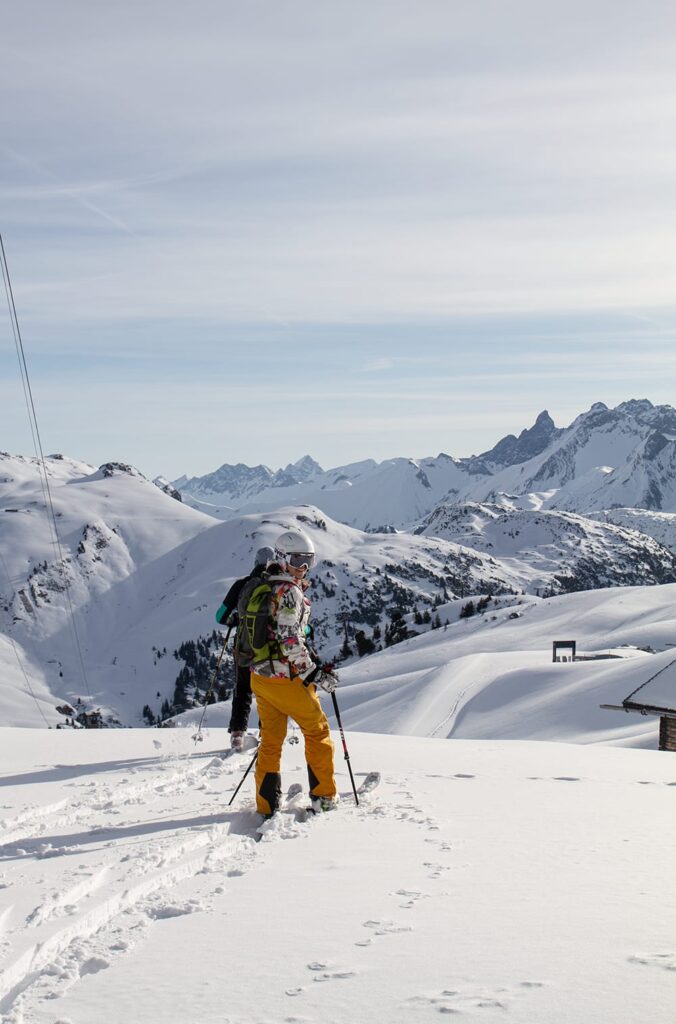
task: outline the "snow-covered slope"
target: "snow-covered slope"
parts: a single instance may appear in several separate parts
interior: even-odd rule
[[[125,718],[125,706],[136,707],[134,654],[130,639],[132,632],[147,623],[147,616],[163,600],[172,575],[180,571],[180,552],[186,543],[217,525],[215,521],[172,499],[126,464],[108,463],[98,469],[58,455],[46,460],[50,495],[46,495],[40,464],[34,459],[1,455],[0,460],[0,629],[4,636],[1,655],[6,672],[2,694],[3,721],[24,725],[42,721],[30,688],[50,722],[63,720],[54,712],[54,704],[82,696],[89,705],[101,706]],[[57,548],[46,505],[48,496],[54,509],[59,539]],[[152,661],[150,634],[143,640]],[[46,708],[44,698],[47,693],[53,697]]]
[[[312,589],[317,645],[326,659],[339,656],[347,636],[350,652],[371,648],[456,620],[469,597],[491,593],[507,615],[517,593],[613,582],[658,582],[666,576],[669,553],[616,527],[587,522],[583,530],[573,516],[520,513],[528,522],[529,544],[524,546],[502,530],[500,551],[478,541],[503,516],[491,508],[481,509],[482,530],[461,530],[455,521],[447,523],[451,536],[464,535],[464,546],[445,536],[364,533],[334,521],[314,507],[292,508],[218,522],[178,503],[128,467],[110,463],[98,470],[61,458],[48,459],[51,492],[61,539],[61,555],[53,549],[36,460],[3,458],[0,503],[3,510],[1,610],[3,639],[0,648],[5,684],[0,694],[2,721],[23,726],[64,721],[56,707],[72,706],[77,711],[100,709],[109,723],[140,724],[144,707],[147,722],[189,705],[197,686],[204,693],[222,642],[212,616],[230,582],[250,571],[255,550],[291,526],[301,526],[312,535],[319,556]],[[180,652],[184,643],[201,644],[199,657]],[[529,516],[552,524],[536,533]],[[571,574],[571,552],[576,554],[577,581]],[[175,693],[176,678],[185,667],[185,680]],[[224,683],[233,669],[226,657]],[[531,642],[524,633],[523,650],[530,650]],[[444,533],[437,518],[434,529]]]
[[[567,595],[551,599],[521,598],[517,606],[491,602],[482,613],[453,621],[447,627],[406,641],[342,669],[340,694],[346,723],[353,729],[422,735],[473,738],[554,739],[580,743],[601,742],[656,747],[658,720],[600,710],[600,703],[617,703],[676,657],[676,584],[661,587],[616,589]],[[615,658],[568,663],[552,663],[552,641],[576,639],[579,654],[615,654]],[[662,682],[672,688],[672,706],[676,707],[676,672],[670,672]],[[439,608],[442,619],[454,617],[455,607]]]
[[[221,524],[184,507],[144,481],[124,474],[90,481],[86,494],[54,486],[55,503],[61,511],[72,496],[79,511],[63,512],[65,569],[71,587],[64,592],[60,561],[39,560],[48,552],[48,538],[20,537],[15,548],[11,582],[5,581],[3,602],[5,629],[38,671],[38,682],[62,702],[81,699],[123,723],[137,723],[146,703],[157,714],[166,699],[172,700],[175,680],[182,663],[171,656],[181,643],[203,637],[218,650],[220,639],[212,640],[214,613],[231,582],[251,570],[255,551],[295,524],[309,531],[319,554],[313,593],[317,642],[328,656],[338,654],[346,618],[351,629],[384,627],[393,607],[431,609],[436,601],[488,589],[496,592],[518,588],[518,575],[484,555],[435,538],[366,534],[336,523],[311,508],[282,510],[272,515],[240,517]],[[11,715],[16,716],[16,691],[24,695],[25,715],[30,715],[31,697],[17,665],[8,679],[14,692]],[[105,488],[106,507],[97,517],[88,501],[92,493],[101,501],[100,488]],[[154,513],[158,515],[155,557],[148,557]],[[72,629],[74,621],[88,680],[83,677]],[[40,521],[40,509],[31,508],[32,521]],[[9,719],[16,724],[27,724],[23,715]],[[135,533],[139,511],[140,537]],[[20,569],[32,565],[24,577]]]
[[[287,504],[312,503],[337,520],[362,529],[380,529],[387,525],[407,529],[442,502],[470,500],[495,502],[518,508],[551,508],[583,513],[614,507],[638,507],[676,513],[676,411],[670,406],[653,406],[648,400],[631,400],[611,409],[598,402],[565,429],[556,428],[547,411],[540,414],[532,428],[504,438],[489,451],[463,459],[444,455],[416,460],[400,458],[378,464],[371,460],[324,471],[307,457],[300,463],[311,467],[306,473],[291,465],[275,474],[265,467],[225,466],[207,477],[175,480],[186,502],[223,519],[238,513],[270,510]]]
[[[537,456],[523,463],[500,470],[489,480],[481,481],[468,496],[478,500],[490,500],[502,494],[522,496],[531,495],[545,507],[568,510],[583,513],[614,507],[640,507],[655,510],[676,511],[676,411],[670,406],[654,406],[646,400],[626,402],[611,410],[602,403],[597,403],[587,412],[582,414]]]
[[[622,586],[646,582],[646,573],[659,582],[676,580],[676,558],[673,553],[649,536],[638,532],[638,523],[627,529],[612,525],[606,516],[596,521],[570,513],[541,510],[514,510],[486,503],[457,503],[440,505],[416,528],[415,533],[443,538],[484,553],[489,553],[503,565],[513,567],[529,592],[547,594],[611,586]]]
[[[273,510],[286,505],[313,504],[335,519],[361,529],[376,531],[394,525],[413,524],[439,501],[461,494],[472,479],[466,466],[448,456],[441,455],[437,458],[417,461],[410,459],[394,459],[378,464],[370,460],[336,468],[298,484],[268,486],[241,494],[239,481],[235,490],[212,489],[221,483],[211,475],[180,488],[184,501],[225,520],[235,514]],[[223,470],[234,467],[222,467],[215,476],[220,477]]]
[[[333,1024],[430,1024],[442,1014],[494,1024],[507,1019],[524,1024],[671,1023],[676,992],[676,956],[673,932],[673,759],[657,752],[517,742],[447,741],[349,734],[350,754],[357,777],[376,767],[383,775],[382,785],[355,807],[342,757],[337,759],[339,787],[346,795],[339,810],[311,821],[290,810],[268,824],[258,844],[251,777],[231,808],[227,803],[249,757],[214,758],[227,738],[213,733],[196,756],[187,729],[79,733],[5,730],[0,730],[0,776],[3,818],[0,851],[0,1011],[4,1024],[188,1024],[248,1024],[321,1021]],[[308,784],[300,747],[284,746],[284,783]]]
[[[640,587],[583,592],[544,600],[532,597],[498,597],[488,602],[482,611],[468,616],[461,615],[469,602],[457,601],[437,608],[445,625],[340,667],[339,698],[345,724],[352,730],[410,735],[458,738],[545,740],[657,748],[658,718],[616,713],[601,709],[600,704],[617,704],[659,671],[662,686],[671,694],[671,706],[676,706],[676,651],[676,584],[647,588]],[[554,640],[576,640],[578,655],[590,659],[571,663],[552,663],[552,645]],[[227,727],[231,705],[227,702],[208,708],[207,723]],[[179,717],[179,722],[194,728],[202,714],[198,708]]]
[[[589,514],[589,518],[603,522],[613,523],[626,529],[635,531],[646,536],[650,536],[672,552],[676,553],[676,514],[672,513],[650,511],[645,509],[627,508],[615,508]]]

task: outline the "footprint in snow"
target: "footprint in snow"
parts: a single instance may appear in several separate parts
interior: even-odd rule
[[[450,870],[450,866],[431,862],[424,862],[423,866],[429,869],[431,873],[428,877],[433,878],[437,878],[441,877],[442,872]]]
[[[170,903],[147,907],[144,911],[151,920],[161,920],[188,915],[203,909],[202,903],[198,900],[190,900],[181,904]]]
[[[81,977],[88,975],[99,973],[101,971],[107,969],[110,965],[109,961],[102,957],[96,956],[92,956],[79,966],[79,972]]]
[[[332,969],[328,963],[317,961],[307,964],[307,968],[314,973],[313,982],[322,982],[334,979],[344,979],[355,976],[357,972],[349,969]]]
[[[676,953],[672,952],[665,952],[663,953],[656,953],[637,955],[632,956],[628,958],[629,962],[646,966],[650,966],[659,968],[669,971],[676,971]]]
[[[416,902],[425,895],[421,892],[416,890],[412,891],[406,890],[402,888],[389,895],[406,897],[406,901],[399,906],[403,909],[410,909],[414,907]]]
[[[450,843],[433,838],[426,838],[424,841],[439,847],[442,852],[447,852],[451,851],[452,847]]]
[[[399,925],[395,922],[388,920],[370,920],[363,923],[363,927],[368,928],[373,930],[376,936],[409,932],[413,930],[412,926],[408,925]]]
[[[537,981],[524,981],[514,986],[483,990],[477,985],[465,985],[458,988],[449,988],[432,995],[414,996],[407,1001],[421,1006],[432,1006],[440,1014],[459,1014],[486,1009],[509,1010],[511,1002],[528,991],[542,988],[545,983]]]

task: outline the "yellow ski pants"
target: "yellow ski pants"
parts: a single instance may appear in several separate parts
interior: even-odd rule
[[[261,736],[256,767],[256,790],[257,810],[264,814],[273,814],[279,804],[281,793],[280,762],[289,716],[297,723],[303,733],[311,796],[335,797],[336,793],[333,760],[333,747],[327,718],[322,709],[313,684],[305,686],[300,678],[286,679],[264,677],[251,672],[251,687],[256,698],[261,730]]]

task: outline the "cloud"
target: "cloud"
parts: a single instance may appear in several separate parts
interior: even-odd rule
[[[219,395],[241,410],[254,389],[272,403],[297,364],[310,381],[301,394],[329,451],[354,436],[339,403],[356,402],[370,434],[360,440],[367,451],[394,454],[395,418],[383,406],[398,404],[402,437],[415,436],[423,450],[441,447],[448,410],[430,411],[425,404],[452,402],[477,436],[498,405],[518,431],[519,411],[564,401],[560,389],[574,390],[581,403],[640,384],[651,397],[666,391],[674,322],[673,176],[676,169],[676,32],[671,5],[657,1],[637,15],[630,5],[605,2],[544,5],[534,0],[449,4],[445,0],[329,5],[300,0],[282,6],[229,0],[166,1],[159,20],[155,3],[123,1],[105,6],[74,0],[65,5],[26,0],[5,19],[0,47],[4,118],[0,180],[3,229],[22,329],[49,407],[71,421],[74,442],[84,406],[116,422],[121,387],[128,388],[129,445],[137,443],[145,399],[155,410],[171,394],[175,426],[188,436],[202,406],[217,417]]]

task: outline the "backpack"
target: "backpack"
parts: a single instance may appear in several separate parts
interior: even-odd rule
[[[268,581],[257,578],[252,578],[246,582],[241,591],[238,602],[239,627],[237,635],[235,653],[237,664],[241,667],[253,666],[264,661],[272,661],[281,655],[280,645],[274,637],[272,622],[272,609],[273,589]]]

